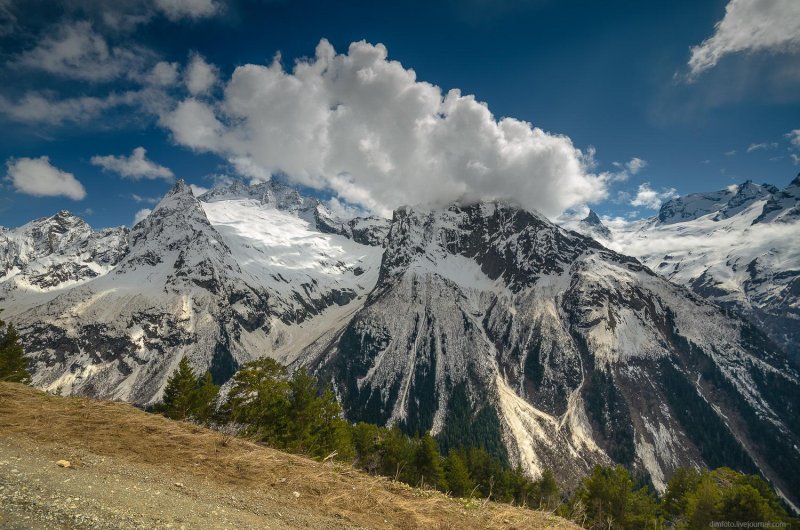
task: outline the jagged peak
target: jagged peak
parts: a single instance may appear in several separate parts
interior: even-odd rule
[[[148,218],[159,212],[166,210],[175,210],[175,209],[198,213],[202,214],[202,209],[197,199],[190,188],[183,179],[179,179],[173,186],[164,196],[153,209],[153,211]]]
[[[178,179],[170,190],[165,196],[166,197],[181,194],[191,193],[191,189],[186,183],[184,179]]]
[[[596,212],[590,209],[588,214],[582,221],[584,223],[597,226],[603,224]]]
[[[599,236],[606,239],[610,238],[611,234],[610,230],[606,227],[596,212],[590,209],[588,215],[580,221],[580,224],[588,234],[594,237]]]
[[[85,231],[93,231],[86,221],[70,212],[66,210],[62,210],[53,215],[36,219],[28,223],[22,227],[23,230],[27,229],[40,229],[44,227],[57,227],[64,230],[68,230],[74,228],[79,228]]]

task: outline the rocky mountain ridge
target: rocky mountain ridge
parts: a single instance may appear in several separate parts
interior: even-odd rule
[[[665,202],[656,217],[630,223],[615,223],[604,237],[591,226],[581,223],[569,227],[597,239],[614,250],[634,256],[655,271],[672,281],[690,287],[695,293],[744,315],[769,335],[796,363],[800,365],[800,246],[793,242],[800,240],[800,174],[783,189],[767,184],[756,184],[750,181],[715,192],[692,194]]]

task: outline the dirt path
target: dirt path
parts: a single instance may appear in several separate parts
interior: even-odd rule
[[[577,528],[564,520],[544,513],[478,500],[453,499],[436,492],[418,490],[383,478],[369,476],[346,466],[321,463],[224,436],[220,433],[145,413],[125,404],[50,396],[27,387],[0,383],[0,529],[249,529],[431,528],[452,529],[477,528]],[[59,459],[71,462],[67,469],[56,465]]]

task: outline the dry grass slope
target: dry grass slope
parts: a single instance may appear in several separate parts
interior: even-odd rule
[[[0,441],[29,445],[51,457],[71,451],[73,460],[83,455],[112,459],[132,468],[154,469],[192,479],[192,483],[226,491],[261,492],[261,502],[272,503],[272,513],[304,513],[313,519],[297,519],[297,527],[316,526],[313,517],[336,523],[323,526],[382,528],[429,528],[452,529],[475,528],[577,528],[569,522],[549,514],[489,502],[454,499],[437,492],[423,491],[383,478],[371,476],[342,465],[319,462],[281,452],[244,440],[227,437],[219,432],[145,413],[127,404],[71,397],[56,397],[23,385],[0,383]],[[76,473],[82,472],[78,461]]]

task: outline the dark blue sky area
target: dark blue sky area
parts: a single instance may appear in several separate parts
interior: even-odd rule
[[[673,187],[680,194],[717,189],[748,179],[785,186],[798,171],[786,134],[800,126],[800,90],[797,54],[745,53],[726,56],[692,83],[683,81],[691,48],[713,34],[715,25],[725,14],[726,1],[507,1],[470,0],[433,2],[363,2],[244,1],[227,4],[221,14],[197,20],[170,21],[159,16],[127,33],[103,32],[109,42],[138,43],[166,59],[184,64],[191,50],[218,66],[225,81],[237,66],[247,63],[268,64],[279,50],[288,69],[296,58],[311,56],[323,36],[342,54],[353,40],[385,44],[391,58],[416,71],[418,79],[448,89],[457,88],[486,102],[496,117],[509,116],[530,122],[546,131],[569,136],[579,149],[596,148],[597,171],[615,171],[613,164],[637,157],[647,161],[646,167],[623,182],[610,183],[608,199],[592,206],[603,214],[649,216],[655,212],[628,204],[642,183],[658,191]],[[175,143],[155,118],[118,108],[85,121],[55,124],[0,117],[0,159],[49,156],[52,165],[71,173],[84,184],[87,198],[37,197],[18,192],[6,178],[0,190],[0,225],[14,226],[63,208],[82,213],[96,227],[130,223],[137,209],[153,206],[130,197],[156,198],[169,188],[167,180],[127,180],[89,163],[92,155],[129,155],[137,145],[147,148],[147,157],[198,186],[210,187],[212,175],[231,172],[225,161],[213,154],[199,154]],[[126,89],[125,80],[95,84],[23,69],[13,64],[23,52],[37,45],[43,32],[64,20],[99,19],[98,9],[89,1],[72,3],[36,2],[15,8],[16,25],[1,38],[3,67],[0,91],[11,103],[32,90],[58,97],[92,96]],[[766,144],[747,153],[749,145]]]

